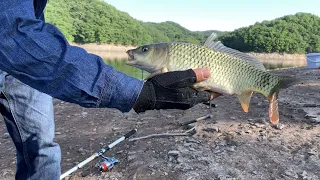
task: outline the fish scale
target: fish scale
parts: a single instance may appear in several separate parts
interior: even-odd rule
[[[271,76],[268,72],[263,71],[253,66],[253,65],[242,60],[220,52],[217,52],[205,47],[191,44],[181,43],[169,43],[169,63],[168,70],[171,71],[199,68],[205,67],[210,69],[211,77],[206,81],[196,85],[197,88],[208,89],[219,91],[223,91],[228,94],[240,94],[249,89],[256,91],[268,96],[274,86],[278,84],[281,78],[275,75]]]

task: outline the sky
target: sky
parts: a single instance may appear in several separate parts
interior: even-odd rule
[[[121,11],[127,12],[131,16],[136,19],[146,22],[156,22],[173,21],[192,31],[216,30],[227,31],[232,31],[238,28],[251,25],[264,20],[272,20],[287,15],[294,14],[298,12],[302,12],[311,13],[320,16],[320,0],[156,0],[103,0],[112,5]]]

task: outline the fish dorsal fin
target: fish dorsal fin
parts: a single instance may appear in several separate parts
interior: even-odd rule
[[[264,70],[264,71],[266,70],[262,62],[261,62],[257,59],[251,56],[237,50],[227,47],[224,45],[219,41],[215,41],[216,37],[217,37],[215,33],[212,33],[208,38],[204,44],[204,46],[210,49],[228,54],[234,57],[239,58],[250,63],[260,69]]]

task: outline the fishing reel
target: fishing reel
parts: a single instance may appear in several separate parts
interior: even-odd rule
[[[117,159],[113,157],[112,158],[101,155],[102,159],[97,165],[99,169],[101,172],[105,172],[111,170],[114,166],[116,164],[119,162],[118,159]]]

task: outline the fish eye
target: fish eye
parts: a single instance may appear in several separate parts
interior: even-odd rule
[[[148,47],[143,47],[142,50],[142,52],[144,52],[148,51]]]

